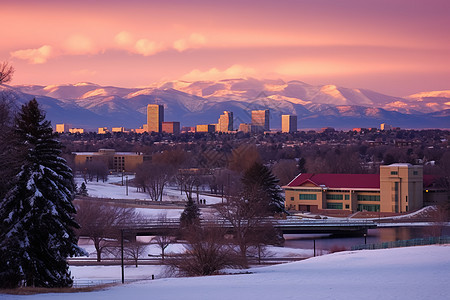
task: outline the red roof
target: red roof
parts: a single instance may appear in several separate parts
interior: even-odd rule
[[[313,184],[317,186],[324,186],[330,188],[347,188],[352,189],[361,188],[380,189],[380,174],[321,174],[301,173],[293,180],[287,185],[290,187],[298,187],[308,182]]]

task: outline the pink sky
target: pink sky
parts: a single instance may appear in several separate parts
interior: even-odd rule
[[[294,79],[313,84],[334,84],[355,88],[367,88],[391,95],[402,96],[421,91],[450,89],[450,0],[395,0],[233,1],[139,1],[135,0],[119,1],[55,1],[48,0],[0,1],[0,39],[0,61],[10,61],[17,70],[12,84],[60,84],[86,81],[102,84],[128,87],[143,86],[166,80],[209,80],[243,77]]]

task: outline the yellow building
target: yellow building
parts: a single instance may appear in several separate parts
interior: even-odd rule
[[[68,130],[70,131],[68,132],[73,133],[80,133],[80,134],[84,133],[84,129],[82,128],[72,128]]]
[[[162,132],[174,134],[180,134],[180,122],[162,122]]]
[[[282,132],[285,133],[292,133],[297,131],[297,116],[293,115],[282,115]]]
[[[98,134],[105,134],[109,132],[108,128],[106,127],[101,127],[99,128],[98,129]]]
[[[196,127],[196,131],[199,132],[215,132],[216,126],[215,124],[206,124],[202,125],[197,125]]]
[[[224,111],[222,115],[219,118],[218,123],[216,129],[216,131],[221,132],[228,132],[233,131],[233,112],[229,111]]]
[[[137,167],[143,163],[144,159],[143,153],[139,152],[117,152],[113,149],[99,149],[99,152],[73,152],[75,165],[79,167],[87,163],[94,162],[101,162],[108,166],[108,169],[115,172],[130,172],[135,171]]]
[[[399,213],[412,211],[423,207],[423,173],[422,166],[414,166],[410,164],[394,164],[387,166],[381,166],[379,174],[300,174],[287,185],[283,187],[285,191],[285,209],[316,212],[323,209],[336,209],[352,211],[392,212]]]
[[[153,104],[148,104],[147,109],[147,128],[148,132],[162,132],[162,122],[164,122],[164,107],[163,105]]]
[[[54,130],[58,133],[68,133],[71,128],[72,127],[68,124],[56,124],[56,130]]]

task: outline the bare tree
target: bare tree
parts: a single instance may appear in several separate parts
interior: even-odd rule
[[[85,164],[90,181],[94,181],[93,180],[95,176],[97,183],[99,179],[103,181],[104,183],[107,179],[108,173],[108,168],[107,164],[103,161],[92,161]]]
[[[272,168],[272,171],[274,175],[278,178],[280,182],[279,181],[280,186],[283,186],[288,184],[299,172],[299,170],[297,166],[297,162],[294,160],[281,160],[275,164]]]
[[[135,263],[135,266],[137,269],[138,265],[138,259],[141,257],[145,250],[147,245],[144,243],[137,241],[130,241],[125,244],[124,248],[124,252],[125,256],[132,259]]]
[[[134,209],[122,207],[114,205],[104,204],[98,201],[88,200],[76,200],[77,220],[80,225],[80,228],[78,232],[79,236],[84,236],[89,238],[93,241],[97,256],[97,261],[101,262],[101,256],[104,250],[109,247],[117,247],[120,236],[120,229],[124,227],[124,225],[139,218]]]
[[[197,194],[197,203],[199,200],[199,188],[201,184],[201,176],[198,172],[198,169],[182,169],[178,170],[177,178],[178,184],[182,187],[188,200],[193,200],[192,196],[195,191]]]
[[[235,171],[239,172],[243,172],[255,163],[258,162],[258,163],[262,161],[258,150],[254,144],[243,144],[236,148],[232,150],[232,154],[231,159],[229,165],[229,169]]]
[[[15,70],[14,69],[8,62],[1,62],[0,65],[0,84],[7,83],[11,81]]]
[[[185,237],[187,242],[186,247],[186,252],[183,254],[171,257],[168,261],[169,265],[177,270],[181,275],[188,276],[203,276],[216,274],[222,269],[226,267],[238,267],[242,266],[240,258],[235,252],[225,239],[225,231],[216,227],[208,227],[204,228],[195,228],[195,230],[190,230]]]
[[[155,162],[147,162],[143,164],[137,169],[136,176],[136,180],[137,184],[143,186],[145,190],[149,193],[150,198],[154,201],[162,201],[163,193],[165,187],[172,179],[175,173],[174,169],[171,165],[160,162]]]
[[[270,219],[265,218],[267,211],[267,207],[257,202],[246,199],[240,194],[227,195],[225,202],[217,206],[218,212],[222,218],[231,224],[233,232],[233,241],[238,246],[243,265],[247,266],[248,263],[247,256],[251,247],[258,246],[268,243],[267,233],[274,232]]]
[[[8,189],[9,190],[11,178],[19,172],[24,156],[25,158],[24,150],[17,147],[18,143],[13,142],[16,137],[13,129],[15,104],[14,103],[14,94],[4,91],[0,91],[0,172],[0,199],[2,199]],[[14,71],[13,67],[3,61],[0,65],[0,84],[9,82],[12,78]],[[12,145],[16,144],[15,147]]]
[[[161,250],[161,255],[163,263],[165,259],[165,249],[171,244],[175,241],[175,237],[171,236],[169,232],[167,231],[163,232],[159,235],[154,237],[152,240]],[[158,216],[158,223],[162,226],[164,227],[168,222],[167,216],[166,214],[162,214]]]

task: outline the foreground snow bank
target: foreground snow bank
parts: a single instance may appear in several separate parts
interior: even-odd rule
[[[347,299],[448,299],[450,292],[450,244],[442,246],[426,246],[390,249],[342,252],[313,258],[295,263],[252,269],[253,274],[232,275],[190,278],[168,278],[122,285],[96,292],[72,294],[47,294],[28,296],[1,295],[1,299],[62,299],[109,299],[142,299],[149,298],[161,300],[168,299],[215,299],[259,299]]]

